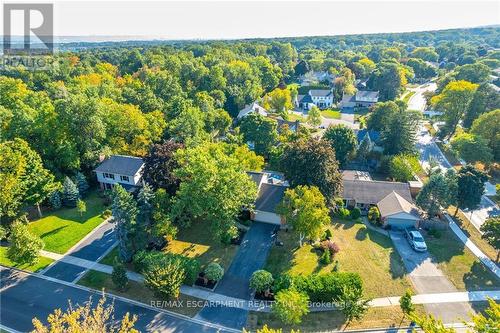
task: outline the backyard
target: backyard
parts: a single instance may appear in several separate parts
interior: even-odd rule
[[[33,272],[37,272],[43,269],[53,262],[53,260],[48,258],[43,257],[39,257],[38,263],[32,264],[19,264],[10,260],[7,256],[8,247],[0,246],[0,265],[17,268],[23,270]]]
[[[500,283],[496,278],[473,254],[455,235],[452,231],[448,229],[441,232],[440,237],[426,237],[426,241],[429,251],[435,259],[439,267],[458,290],[465,290],[469,291],[482,290],[495,290],[500,289]]]
[[[64,208],[54,211],[42,218],[32,222],[29,225],[30,231],[41,237],[45,244],[45,250],[61,254],[63,254],[96,227],[105,220],[100,216],[105,208],[103,201],[99,196],[97,192],[93,192],[85,199],[87,211],[81,215],[76,208]]]
[[[165,300],[157,296],[142,283],[134,281],[129,281],[129,284],[126,290],[122,291],[118,290],[113,283],[109,274],[92,270],[90,270],[78,283],[78,284],[98,290],[103,290],[119,296],[128,298],[150,305],[152,301]],[[179,303],[171,302],[161,302],[164,309],[192,317],[204,306],[201,302],[199,307],[197,304],[198,298],[180,294],[178,299]]]
[[[334,256],[332,264],[326,265],[320,263],[320,255],[310,244],[306,244],[299,248],[297,235],[292,232],[280,231],[277,238],[285,244],[281,247],[272,247],[265,269],[269,271],[275,276],[287,272],[293,274],[306,274],[332,271],[335,260],[339,260],[339,270],[359,273],[364,283],[365,297],[376,297],[402,295],[411,285],[399,254],[394,250],[391,240],[387,237],[369,229],[365,225],[351,221],[336,221],[328,227],[333,235],[332,240],[340,246],[340,252]]]

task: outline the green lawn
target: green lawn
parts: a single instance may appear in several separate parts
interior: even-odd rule
[[[329,227],[333,235],[333,241],[339,245],[340,251],[333,259],[339,261],[341,271],[355,272],[359,273],[364,283],[366,297],[378,297],[400,295],[404,293],[411,285],[400,257],[393,247],[391,240],[385,236],[368,229],[362,224],[357,224],[351,221],[341,223],[337,221]],[[332,271],[334,264],[324,265],[320,263],[320,255],[311,245],[306,244],[299,248],[297,235],[290,231],[288,232],[280,231],[278,239],[284,242],[284,247],[273,247],[265,267],[275,276],[283,272],[288,272],[292,274],[306,274]]]
[[[43,269],[53,262],[53,260],[48,258],[42,257],[39,258],[38,262],[32,265],[28,264],[19,264],[12,261],[7,257],[7,252],[8,248],[3,246],[1,247],[0,248],[0,264],[5,266],[12,267],[32,272],[37,272]]]
[[[119,296],[125,297],[131,299],[150,305],[152,301],[160,301],[164,299],[158,297],[150,290],[141,283],[134,281],[129,281],[129,287],[124,291],[117,290],[111,279],[111,275],[106,273],[91,270],[79,280],[78,284],[98,290],[103,290]],[[204,306],[196,303],[201,300],[197,298],[180,294],[178,300],[183,302],[175,303],[163,303],[162,308],[191,317],[195,316],[198,311]]]
[[[339,110],[335,110],[329,109],[330,110],[325,110],[321,111],[321,115],[326,118],[333,119],[340,119],[341,117],[341,113]]]
[[[413,91],[408,91],[403,95],[402,100],[407,103],[408,103],[410,98],[416,93]]]
[[[344,328],[346,320],[343,314],[339,311],[327,311],[325,312],[313,312],[303,317],[302,323],[298,327],[284,324],[271,313],[255,312],[250,312],[247,320],[246,329],[253,331],[267,324],[269,328],[282,328],[284,333],[300,327],[301,331],[306,332],[340,330]],[[389,307],[385,307],[369,308],[363,318],[350,323],[347,329],[360,329],[388,327],[409,326],[410,322],[407,318],[403,319],[403,314],[399,306],[393,306]],[[422,305],[415,305],[415,311],[420,314],[425,313]]]
[[[454,284],[457,289],[470,291],[479,290],[487,290],[500,289],[500,282],[472,253],[455,235],[452,230],[444,230],[440,238],[436,238],[427,236],[426,241],[429,251],[437,261],[438,266],[450,280]]]
[[[296,113],[289,112],[288,115],[288,120],[293,122],[294,121],[299,120],[301,122],[305,122],[306,120],[306,118],[300,115],[294,114]]]
[[[41,237],[45,243],[45,250],[57,253],[63,254],[103,221],[104,220],[100,215],[105,208],[102,199],[98,197],[97,192],[93,192],[85,199],[87,211],[82,217],[75,208],[63,208],[53,212],[46,216],[29,224],[29,229],[34,233]]]
[[[212,238],[212,233],[207,230],[209,227],[205,224],[198,222],[193,224],[188,228],[184,228],[180,229],[175,240],[170,241],[164,251],[180,254],[198,259],[202,267],[212,262],[216,262],[222,265],[224,269],[228,268],[238,248],[236,245],[227,245],[223,244],[218,240]]]

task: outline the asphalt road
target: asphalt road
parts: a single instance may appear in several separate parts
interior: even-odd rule
[[[92,296],[95,303],[101,297],[97,294],[76,287],[45,280],[37,276],[7,268],[1,267],[1,283],[0,296],[1,300],[0,315],[0,324],[22,332],[31,331],[32,327],[32,318],[36,317],[44,321],[53,310],[59,308],[66,310],[70,300],[73,305],[85,303]],[[115,318],[119,319],[127,312],[138,316],[138,320],[134,327],[143,332],[185,332],[189,333],[206,332],[231,332],[231,330],[220,329],[215,326],[159,311],[146,307],[129,303],[118,299],[110,299],[106,301],[114,302]]]
[[[225,273],[223,278],[219,283],[215,289],[216,293],[240,299],[251,300],[252,294],[249,285],[249,280],[254,271],[261,269],[264,266],[274,239],[273,232],[277,226],[265,223],[253,222],[251,228],[246,234],[241,245],[230,266]],[[245,325],[248,313],[248,311],[226,306],[204,307],[195,317],[208,321],[232,328],[241,329]]]

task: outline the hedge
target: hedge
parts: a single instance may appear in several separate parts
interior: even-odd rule
[[[281,275],[276,281],[274,288],[275,292],[292,287],[298,291],[307,294],[312,302],[322,302],[338,301],[344,287],[346,287],[350,290],[355,290],[359,295],[363,295],[363,285],[361,277],[357,273],[345,272],[332,272],[330,273],[305,275]]]

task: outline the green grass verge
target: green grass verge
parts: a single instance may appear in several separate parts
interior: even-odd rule
[[[366,297],[377,297],[401,295],[412,286],[407,276],[402,260],[393,247],[390,238],[368,229],[362,224],[357,224],[351,221],[337,222],[328,227],[332,230],[333,240],[340,246],[340,252],[334,257],[333,261],[338,260],[341,271],[354,272],[359,273],[364,283]],[[320,254],[311,245],[306,244],[299,248],[298,239],[296,233],[280,231],[277,238],[285,244],[281,247],[272,247],[265,269],[269,271],[275,276],[285,272],[293,274],[306,274],[331,272],[335,263],[324,265],[320,263]]]
[[[111,279],[111,275],[106,273],[91,270],[79,280],[78,284],[97,290],[102,290],[120,296],[138,301],[148,305],[150,305],[155,301],[160,301],[167,300],[158,297],[142,283],[134,281],[129,281],[129,284],[126,290],[118,290],[114,285]],[[180,302],[162,303],[162,308],[171,311],[191,317],[195,316],[200,309],[204,306],[197,303],[201,299],[181,294],[178,299]]]
[[[306,120],[306,118],[300,115],[295,114],[290,112],[289,114],[288,112],[288,121],[297,121],[297,120],[301,122],[305,122]]]
[[[340,119],[341,117],[341,112],[338,110],[323,110],[322,112],[321,110],[321,115],[326,118],[333,119]]]
[[[7,256],[8,248],[2,246],[0,249],[0,265],[17,268],[20,269],[32,272],[37,272],[43,269],[53,262],[53,260],[45,257],[40,257],[37,263],[33,264],[21,264],[11,261]]]
[[[75,208],[63,208],[53,212],[46,216],[29,224],[30,231],[41,237],[45,244],[45,250],[61,254],[63,254],[96,227],[105,220],[99,215],[104,211],[105,207],[101,198],[99,198],[97,192],[93,192],[85,199],[87,211],[81,217]]]
[[[323,312],[314,312],[310,313],[304,317],[301,324],[292,326],[284,324],[271,313],[255,312],[250,312],[247,320],[246,329],[252,331],[263,327],[266,323],[269,328],[282,328],[284,332],[289,332],[293,329],[299,329],[304,332],[325,331],[339,330],[344,329],[346,322],[344,315],[339,311],[327,311]],[[403,314],[399,306],[369,308],[365,315],[359,320],[355,320],[349,324],[348,329],[360,329],[393,327],[397,328],[399,326],[405,327],[409,326],[410,322],[407,318],[403,318]],[[416,304],[415,310],[419,315],[424,313],[423,306]]]
[[[429,251],[435,259],[439,267],[457,289],[470,291],[485,290],[495,290],[500,289],[500,283],[494,274],[491,273],[455,235],[452,230],[446,230],[441,233],[441,238],[426,237],[426,241]]]

